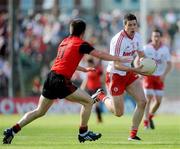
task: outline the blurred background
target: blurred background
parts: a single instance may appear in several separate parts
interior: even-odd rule
[[[180,0],[114,0],[1,0],[0,3],[0,113],[6,114],[17,113],[23,113],[32,109],[37,105],[39,95],[41,94],[42,85],[45,78],[56,55],[58,45],[64,37],[68,36],[68,26],[70,21],[74,18],[83,18],[87,23],[86,40],[98,49],[102,49],[108,51],[110,41],[113,35],[120,31],[123,27],[123,16],[128,12],[134,13],[137,17],[139,22],[140,32],[142,33],[144,45],[149,41],[151,31],[154,26],[157,26],[162,29],[164,36],[163,41],[169,48],[172,56],[173,68],[166,81],[165,97],[159,112],[162,113],[167,113],[180,114],[180,58]],[[80,107],[78,105],[64,101],[57,100],[50,111],[59,113],[78,112]],[[85,74],[76,72],[73,77],[73,81],[79,86],[85,77]],[[131,113],[134,107],[134,103],[130,100],[133,99],[127,95],[126,98],[126,113]],[[106,63],[102,61],[102,66],[105,72]],[[86,66],[85,61],[87,57],[85,57],[81,64]]]

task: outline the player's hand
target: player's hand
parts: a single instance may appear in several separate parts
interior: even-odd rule
[[[143,75],[147,74],[148,71],[143,71],[142,68],[143,70],[143,65],[140,65],[134,68],[133,69],[134,72],[139,74]]]
[[[89,72],[96,71],[96,69],[92,67],[87,67],[85,72]]]
[[[143,65],[140,65],[131,69],[136,73],[141,73],[142,71]]]
[[[133,60],[133,56],[124,56],[120,57],[120,60],[119,61],[123,63],[131,63]]]

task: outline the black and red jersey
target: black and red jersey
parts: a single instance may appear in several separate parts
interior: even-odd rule
[[[94,49],[91,45],[80,38],[76,36],[70,36],[66,38],[59,44],[57,56],[52,67],[51,66],[51,70],[58,74],[60,74],[70,79],[75,71],[84,54],[88,54]]]

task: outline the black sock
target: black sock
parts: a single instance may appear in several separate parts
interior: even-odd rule
[[[79,131],[80,134],[84,133],[88,130],[88,126],[80,126]]]

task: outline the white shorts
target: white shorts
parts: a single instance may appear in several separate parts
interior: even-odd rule
[[[164,96],[164,90],[158,90],[148,89],[144,89],[144,91],[145,95],[149,95],[160,96]]]

